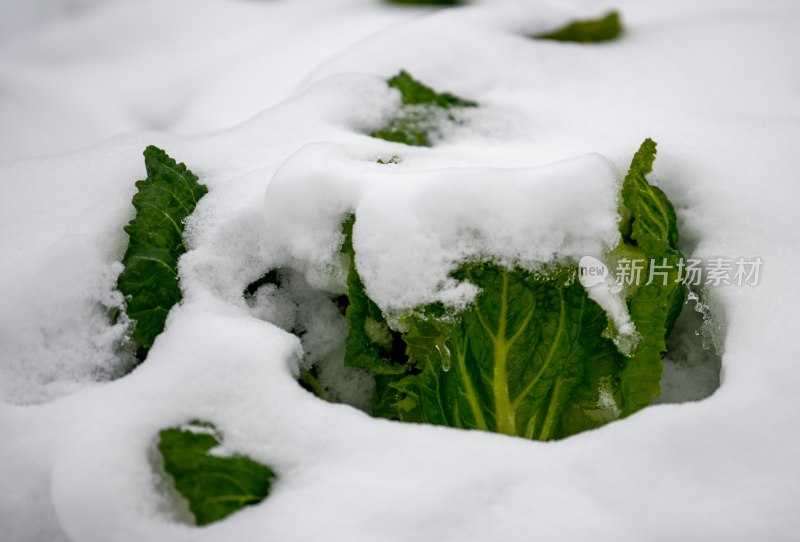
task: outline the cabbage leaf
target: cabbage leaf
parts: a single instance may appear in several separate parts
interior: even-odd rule
[[[164,461],[164,469],[173,480],[177,491],[186,499],[197,525],[204,525],[223,519],[232,513],[246,506],[259,503],[267,496],[275,476],[271,469],[245,456],[222,456],[211,453],[220,443],[220,437],[214,426],[205,422],[194,422],[185,427],[162,429],[159,434],[158,449]]]
[[[491,261],[465,262],[452,274],[455,279],[472,283],[480,289],[471,306],[454,314],[437,305],[418,307],[402,320],[402,332],[390,328],[377,305],[369,299],[356,268],[352,238],[353,216],[345,223],[343,252],[352,259],[348,274],[348,322],[350,326],[345,363],[367,369],[376,375],[377,391],[372,414],[396,420],[491,431],[538,440],[562,438],[631,414],[647,405],[658,395],[667,335],[683,305],[685,290],[677,275],[677,263],[680,258],[675,210],[662,191],[645,180],[655,157],[655,143],[647,139],[635,155],[622,187],[622,243],[613,251],[640,255],[647,279],[650,258],[668,267],[666,279],[628,289],[624,297],[639,338],[629,355],[622,354],[613,341],[609,318],[576,279],[576,267],[553,263],[546,273],[504,267]],[[405,353],[395,346],[399,338],[406,344]],[[371,334],[368,327],[378,325],[381,332]]]
[[[158,335],[163,330],[169,310],[182,299],[178,276],[178,261],[181,255],[186,252],[183,236],[185,219],[193,213],[199,200],[207,193],[207,189],[183,163],[178,164],[162,150],[150,145],[144,152],[147,178],[136,183],[138,190],[132,201],[137,214],[124,229],[129,237],[129,243],[122,261],[124,268],[117,280],[117,286],[125,298],[127,316],[136,323],[131,336],[138,348],[137,357],[142,361]]]

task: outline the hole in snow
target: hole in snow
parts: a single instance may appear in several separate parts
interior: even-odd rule
[[[288,268],[270,271],[245,289],[244,296],[252,315],[269,322],[299,337],[304,354],[300,364],[300,384],[316,395],[332,402],[348,404],[365,411],[369,411],[375,386],[374,379],[368,372],[343,365],[348,328],[344,315],[347,304],[347,297],[312,287],[301,272]]]
[[[720,385],[721,360],[723,336],[720,314],[710,308],[705,299],[706,295],[702,292],[690,291],[684,309],[681,313],[667,341],[667,353],[663,361],[664,370],[661,381],[661,393],[653,403],[677,403],[700,400],[710,396]]]

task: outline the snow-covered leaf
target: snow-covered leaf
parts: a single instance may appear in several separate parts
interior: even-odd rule
[[[669,245],[678,241],[674,210],[663,192],[649,184],[644,176],[655,158],[655,144],[648,138],[636,154],[623,187],[623,205],[631,214],[627,221],[639,235],[622,243],[616,252],[628,251],[649,258],[665,258],[670,267],[667,281],[640,285],[624,293],[638,339],[630,353],[617,347],[606,312],[575,279],[575,268],[561,263],[536,272],[519,268],[509,268],[489,261],[464,263],[452,276],[475,286],[480,292],[468,308],[451,315],[439,303],[418,308],[405,318],[403,334],[390,329],[378,306],[370,299],[357,273],[352,235],[353,217],[345,223],[343,252],[352,258],[348,278],[350,305],[347,316],[350,327],[345,363],[366,369],[378,375],[374,414],[393,419],[491,431],[533,439],[546,440],[565,437],[634,412],[649,404],[659,392],[665,339],[682,305],[684,288],[677,280],[677,263],[680,253]],[[655,237],[636,223],[661,223],[662,238]],[[399,336],[407,345],[404,358],[395,345]],[[644,249],[636,246],[638,239],[646,240]]]
[[[404,71],[402,71],[387,81],[389,86],[400,91],[402,99],[402,105],[400,110],[389,122],[385,127],[372,133],[373,137],[414,146],[431,146],[431,140],[441,123],[456,120],[449,110],[459,108],[476,107],[478,103],[460,98],[448,92],[438,93],[431,88],[416,80]]]

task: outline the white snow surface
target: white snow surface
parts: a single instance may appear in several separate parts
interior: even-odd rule
[[[326,275],[337,266],[340,224],[350,211],[357,216],[352,240],[356,248],[356,266],[370,296],[384,311],[397,312],[437,301],[456,307],[465,306],[474,296],[474,287],[451,279],[448,274],[464,261],[488,258],[533,269],[560,258],[576,261],[583,255],[601,256],[620,241],[618,206],[619,183],[610,164],[596,153],[543,167],[513,169],[470,167],[431,169],[414,167],[411,155],[407,166],[378,164],[374,158],[352,157],[342,145],[317,144],[304,147],[280,166],[267,189],[265,230],[269,232],[268,251],[274,254],[288,253],[289,262],[299,266],[312,262],[310,272],[320,274],[311,282],[324,285]]]
[[[799,6],[791,1],[618,1],[628,32],[616,43],[584,45],[536,41],[524,37],[578,17],[598,15],[609,6],[599,2],[488,1],[446,10],[396,8],[366,0],[245,2],[213,0],[72,2],[74,14],[43,1],[12,3],[19,24],[0,41],[0,394],[0,540],[62,542],[306,540],[703,541],[795,541],[800,528],[799,367],[796,344],[798,281],[796,202],[800,200],[795,161],[800,135]],[[552,256],[598,255],[615,240],[616,186],[638,144],[648,135],[660,144],[653,176],[677,206],[684,248],[690,257],[760,257],[765,261],[759,286],[710,288],[709,303],[724,331],[723,382],[713,396],[698,402],[654,405],[624,420],[557,442],[532,442],[483,432],[387,422],[344,404],[325,403],[295,383],[302,344],[295,336],[257,317],[241,296],[245,286],[276,265],[296,268],[310,284],[336,293],[343,288],[338,225],[352,207],[359,217],[354,238],[368,290],[388,308],[441,297],[458,303],[467,293],[445,280],[454,258],[490,253],[530,264]],[[210,189],[186,227],[189,251],[179,263],[184,301],[173,309],[146,362],[121,379],[106,378],[126,368],[114,349],[124,330],[109,324],[108,309],[120,303],[112,288],[125,246],[135,180],[145,176],[141,151],[153,143],[188,165]],[[178,519],[157,470],[156,432],[192,419],[212,421],[225,435],[225,447],[275,467],[280,477],[268,499],[200,530]],[[403,68],[431,86],[481,103],[434,148],[413,148],[369,138],[400,101],[383,80]],[[396,154],[400,164],[376,164]]]

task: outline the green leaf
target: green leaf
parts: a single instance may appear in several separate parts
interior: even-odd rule
[[[629,213],[625,220],[630,224],[622,232],[630,231],[627,243],[636,245],[643,253],[643,275],[649,280],[651,263],[662,266],[666,277],[654,278],[652,283],[639,286],[627,301],[629,312],[641,339],[621,375],[622,395],[622,414],[627,415],[649,404],[660,392],[660,379],[663,369],[662,358],[666,350],[666,340],[684,304],[686,291],[679,277],[678,264],[684,259],[678,248],[678,232],[676,214],[672,204],[662,190],[650,184],[645,177],[652,169],[656,153],[656,143],[647,138],[633,158],[622,188],[623,211]]]
[[[401,420],[477,429],[542,440],[562,437],[573,432],[563,419],[564,412],[571,408],[583,428],[595,426],[619,415],[614,401],[604,407],[609,412],[601,412],[601,379],[605,378],[613,395],[612,384],[622,364],[622,358],[611,341],[601,336],[608,320],[601,308],[589,298],[579,284],[569,279],[573,269],[556,271],[548,278],[520,269],[506,269],[492,263],[466,264],[455,274],[456,278],[469,281],[481,289],[472,306],[458,315],[442,318],[415,315],[408,319],[409,331],[404,336],[410,361],[421,369],[419,374],[403,376],[390,386],[395,392],[394,414]]]
[[[403,105],[419,105],[423,104],[434,105],[447,109],[453,107],[476,107],[478,103],[460,98],[448,92],[438,93],[431,88],[416,80],[409,74],[402,69],[398,74],[388,80],[388,85],[400,91]]]
[[[443,122],[454,122],[457,118],[449,111],[460,108],[476,107],[478,103],[460,98],[448,92],[438,93],[410,76],[407,72],[402,71],[387,81],[388,85],[400,91],[403,105],[397,115],[382,129],[372,133],[373,137],[395,142],[418,146],[431,146],[431,136],[437,132],[438,128]]]
[[[600,42],[613,40],[619,37],[623,31],[623,27],[618,12],[613,11],[598,19],[576,20],[557,30],[533,36],[538,39],[586,43]]]
[[[271,484],[275,476],[271,469],[244,456],[223,457],[208,453],[221,444],[213,425],[202,422],[195,422],[186,428],[170,428],[160,431],[158,448],[163,458],[165,470],[172,478],[179,493],[186,499],[198,525],[202,526],[223,519],[232,513],[246,506],[259,503],[268,495]]]
[[[667,254],[667,248],[677,250],[678,240],[677,217],[673,206],[661,189],[648,183],[645,176],[651,172],[656,153],[656,143],[648,138],[642,144],[634,156],[623,183],[622,192],[623,204],[631,216],[631,232],[629,240],[652,255]]]
[[[136,183],[138,190],[132,201],[137,214],[125,228],[129,242],[123,261],[124,268],[117,281],[117,288],[125,295],[127,315],[136,323],[132,337],[139,348],[139,358],[143,359],[157,336],[163,329],[169,309],[182,299],[177,273],[178,259],[186,250],[183,239],[184,221],[194,210],[199,200],[207,193],[207,189],[182,163],[178,164],[163,151],[150,145],[144,152],[147,178]]]
[[[345,365],[366,369],[376,374],[401,374],[408,370],[403,353],[404,344],[398,332],[391,330],[381,310],[368,296],[355,265],[355,253],[352,241],[352,234],[355,221],[355,215],[349,215],[342,225],[344,241],[341,251],[349,260],[347,280],[348,292],[348,303],[345,314],[349,329],[346,345]]]

